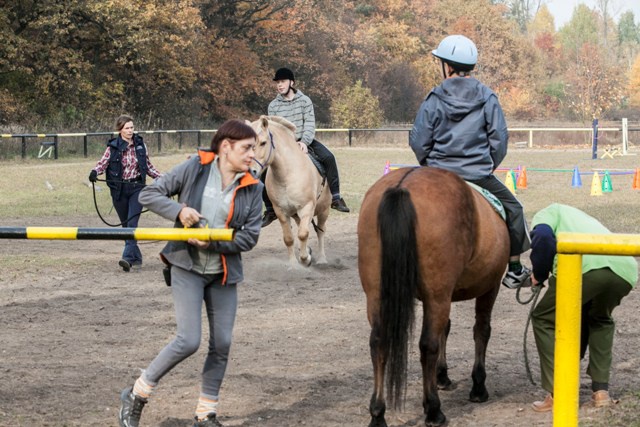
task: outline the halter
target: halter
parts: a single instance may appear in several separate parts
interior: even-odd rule
[[[258,176],[262,174],[262,173],[269,164],[273,153],[275,149],[272,132],[268,131],[269,135],[270,145],[270,150],[266,160],[265,159],[264,164],[255,158],[253,159],[260,167],[261,168],[258,174]]]

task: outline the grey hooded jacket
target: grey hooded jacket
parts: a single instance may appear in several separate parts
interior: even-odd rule
[[[441,85],[433,89],[419,108],[413,127],[410,133],[409,143],[421,165],[450,170],[467,180],[476,180],[484,178],[492,174],[506,156],[508,139],[507,127],[503,112],[495,93],[485,85],[473,78],[454,77],[445,79]]]
[[[227,221],[227,227],[235,229],[233,241],[212,241],[207,250],[221,255],[224,272],[223,283],[240,283],[243,279],[241,252],[249,251],[257,244],[261,226],[262,194],[263,184],[248,172],[240,180],[235,192]],[[196,156],[180,164],[140,191],[139,196],[140,203],[151,211],[167,219],[175,221],[174,227],[180,228],[184,227],[177,217],[184,205],[194,208],[200,212],[202,196],[212,163],[213,158],[205,160],[200,156]],[[198,250],[186,242],[170,240],[161,253],[167,262],[186,270],[191,270],[193,266],[193,259]],[[178,194],[178,201],[170,199]]]

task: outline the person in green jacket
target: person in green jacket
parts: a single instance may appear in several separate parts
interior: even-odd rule
[[[596,407],[609,406],[613,401],[608,392],[615,326],[612,312],[635,285],[638,279],[638,264],[632,256],[582,255],[582,302],[581,359],[589,348],[589,361],[587,371],[592,380],[592,396],[590,404]],[[597,220],[577,208],[561,204],[554,203],[538,212],[532,219],[532,247],[530,255],[533,269],[532,280],[533,286],[538,286],[548,279],[548,289],[532,313],[532,324],[540,361],[542,387],[548,392],[544,400],[534,402],[532,406],[535,412],[547,412],[553,409],[554,350],[555,340],[556,294],[557,259],[556,254],[556,235],[560,232],[571,232],[597,234],[612,234],[609,230]]]

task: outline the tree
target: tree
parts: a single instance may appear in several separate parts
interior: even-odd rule
[[[570,21],[561,28],[559,32],[562,46],[569,56],[569,60],[573,61],[585,43],[593,45],[598,45],[598,26],[595,13],[584,4],[580,4],[575,7]]]
[[[635,24],[635,18],[632,11],[628,11],[623,13],[618,24],[618,43],[620,48],[620,52],[629,70],[633,63],[633,59],[640,50],[640,26]]]
[[[630,72],[628,91],[630,95],[628,100],[630,106],[640,108],[640,55],[637,55]]]
[[[346,87],[334,101],[331,106],[332,124],[339,127],[358,128],[366,128],[379,127],[382,123],[383,116],[380,108],[378,99],[374,96],[368,88],[362,86],[362,81],[358,80],[353,86]]]
[[[386,121],[396,123],[409,123],[413,121],[419,106],[426,94],[418,79],[419,74],[414,69],[412,65],[406,62],[397,62],[390,65],[382,74],[379,81],[373,81],[372,84],[376,84],[380,92],[374,93],[379,100]]]
[[[543,0],[509,0],[504,2],[509,6],[509,15],[514,19],[522,33],[525,33],[532,16],[536,14],[540,8]]]
[[[597,45],[585,43],[578,52],[576,66],[567,77],[567,81],[572,90],[567,94],[569,101],[569,106],[577,118],[584,122],[588,122],[593,118],[597,118],[607,111],[620,105],[623,98],[623,85],[621,74],[617,72],[616,66],[609,64],[601,50]]]

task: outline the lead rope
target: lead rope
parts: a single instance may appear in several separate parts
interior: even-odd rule
[[[94,205],[97,213],[99,217],[103,222],[105,224],[111,227],[118,227],[122,226],[125,222],[122,222],[118,224],[112,224],[106,221],[101,214],[97,203],[96,191],[95,186],[95,182],[92,182],[92,188]],[[140,215],[148,211],[148,209],[142,211],[138,214],[132,216],[125,221],[126,222],[127,222],[135,217]],[[100,181],[106,182],[106,180],[98,179],[95,180]]]
[[[531,288],[531,295],[528,299],[524,300],[520,300],[520,292],[522,287],[518,288],[516,292],[516,298],[517,302],[523,305],[531,303],[531,305],[527,319],[524,332],[523,346],[523,350],[525,363],[525,368],[527,376],[532,385],[536,385],[532,375],[529,363],[528,355],[527,350],[527,341],[528,329],[531,321],[532,313],[536,305],[541,290],[544,285],[541,282],[540,284]]]

